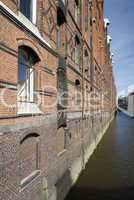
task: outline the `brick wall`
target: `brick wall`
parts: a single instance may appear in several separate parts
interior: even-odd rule
[[[37,11],[37,22],[36,26],[20,15],[18,1],[12,1],[2,0],[0,6],[0,97],[2,97],[5,90],[4,99],[8,106],[6,106],[0,98],[0,152],[1,158],[0,165],[1,169],[0,194],[0,198],[18,200],[16,199],[26,200],[37,199],[35,200],[50,199],[62,199],[80,172],[84,166],[95,146],[94,143],[99,140],[111,118],[115,108],[116,91],[112,69],[112,62],[106,40],[107,33],[104,26],[103,15],[103,1],[94,0],[90,3],[85,1],[68,1],[65,12],[57,10],[60,6],[56,1],[50,0],[38,0]],[[35,52],[38,58],[38,62],[34,65],[35,75],[35,84],[36,96],[33,104],[42,112],[33,113],[28,113],[18,114],[18,101],[17,97],[18,91],[18,50],[20,46],[27,46]],[[57,92],[60,93],[61,89],[68,92],[70,98],[67,101],[68,107],[65,107],[63,112],[57,99]],[[88,99],[92,92],[107,93],[103,98],[105,104],[102,106],[100,100],[92,99]],[[76,42],[76,36],[80,43],[79,62],[79,66],[76,62],[75,57],[77,45]],[[80,104],[76,103],[75,97],[78,91],[82,94]],[[59,113],[66,112],[63,123],[59,124]],[[57,18],[59,13],[64,17],[61,25],[57,24]],[[61,69],[64,78],[58,75]],[[76,19],[76,6],[78,10],[77,22]],[[9,107],[10,103],[15,107]],[[41,101],[38,106],[38,99]],[[62,196],[58,195],[62,192]]]

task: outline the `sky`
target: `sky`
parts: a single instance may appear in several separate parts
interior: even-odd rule
[[[112,47],[111,45],[112,50],[111,50],[114,55],[113,60],[113,67],[114,73],[117,89],[118,94],[122,94],[124,89],[126,91],[129,86],[128,92],[134,89],[134,0],[104,0],[105,4],[105,18],[109,19],[111,23],[109,27],[109,33],[112,38]]]

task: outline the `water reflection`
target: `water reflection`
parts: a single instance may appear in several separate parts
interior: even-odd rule
[[[66,199],[67,200],[98,200],[102,199],[107,200],[134,200],[134,120],[127,117],[121,113],[118,113],[117,117],[113,122],[110,128],[88,163],[85,170],[81,175],[76,184],[70,192]]]

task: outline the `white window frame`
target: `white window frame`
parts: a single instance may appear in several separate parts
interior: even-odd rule
[[[65,6],[65,0],[62,0],[62,1],[64,4]]]
[[[35,80],[34,73],[34,66],[30,65],[32,66],[29,66],[29,68],[26,68],[26,79],[23,85],[19,89],[18,87],[17,96],[18,113],[18,114],[22,114],[35,113],[42,113],[42,112],[39,107],[34,101],[34,78]]]
[[[29,19],[24,15],[24,17],[28,19],[30,21],[35,25],[36,25],[37,21],[37,0],[31,0],[31,6],[30,4],[31,10],[31,14],[30,12],[31,18],[30,16],[31,20]],[[20,11],[22,15],[24,14]]]
[[[32,23],[36,25],[37,21],[37,0],[32,0],[32,6],[31,4],[32,10]]]

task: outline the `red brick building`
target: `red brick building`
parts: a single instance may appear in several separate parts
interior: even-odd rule
[[[1,178],[0,183],[0,198],[5,200],[14,199],[29,200],[34,199],[38,200],[43,199],[57,199],[62,200],[70,187],[74,183],[85,164],[107,128],[113,116],[116,106],[116,89],[112,69],[112,58],[110,50],[110,39],[107,28],[109,23],[103,16],[103,0],[33,0],[29,1],[23,0],[1,0],[0,3],[0,150],[0,173]]]

